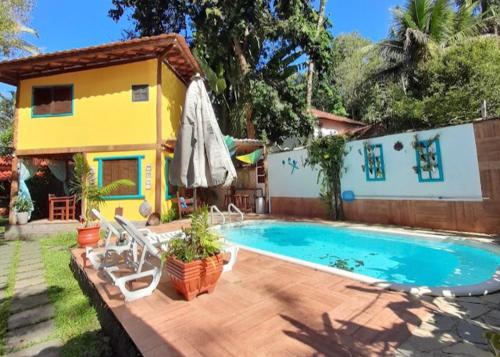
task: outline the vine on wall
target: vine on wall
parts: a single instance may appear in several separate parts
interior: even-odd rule
[[[307,164],[319,168],[318,177],[318,182],[321,186],[320,198],[326,203],[330,214],[333,219],[338,220],[344,219],[341,195],[341,189],[340,180],[343,169],[343,161],[346,154],[345,147],[347,141],[347,137],[338,135],[333,135],[318,138],[312,141],[308,148],[308,155]]]

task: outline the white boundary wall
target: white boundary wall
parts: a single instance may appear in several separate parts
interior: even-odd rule
[[[423,131],[397,134],[363,140],[353,141],[346,145],[347,154],[344,161],[345,172],[343,172],[341,183],[343,191],[349,190],[353,191],[358,199],[453,200],[482,200],[481,186],[473,124],[464,124],[455,126]],[[318,171],[305,164],[307,153],[306,148],[291,151],[272,154],[268,155],[269,189],[271,197],[297,197],[315,198],[319,197],[320,186],[317,182],[317,175]],[[412,145],[416,133],[420,140],[430,139],[439,133],[444,181],[440,182],[419,182],[418,177],[413,168],[416,164],[415,150]],[[367,181],[362,167],[365,163],[363,146],[366,141],[372,144],[382,144],[385,168],[385,181]],[[394,144],[399,141],[403,144],[403,149],[399,151],[394,149]]]
[[[482,200],[482,195],[476,145],[473,124],[466,124],[436,129],[391,135],[364,140],[353,141],[347,144],[346,149],[348,153],[344,160],[344,166],[346,170],[343,174],[341,181],[343,191],[352,190],[358,199],[418,199],[441,200]],[[419,182],[418,177],[413,168],[416,164],[416,154],[412,144],[415,139],[415,133],[420,141],[430,139],[439,134],[444,181],[436,182]],[[385,181],[367,181],[362,167],[365,163],[364,152],[364,142],[371,144],[382,144],[385,169]],[[394,149],[394,144],[399,141],[403,144],[403,149],[399,151]]]

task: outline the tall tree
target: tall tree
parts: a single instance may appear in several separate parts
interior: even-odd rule
[[[307,83],[306,104],[307,108],[311,108],[313,91],[313,87],[314,67],[315,67],[314,62],[311,58],[308,63]],[[323,29],[324,15],[326,4],[326,0],[320,0],[320,4],[318,16],[318,21],[316,29],[316,37],[318,37],[320,33]]]
[[[32,8],[32,2],[29,0],[2,0],[0,3],[0,54],[4,56],[10,56],[14,54],[27,52],[33,54],[39,53],[36,47],[23,39],[21,35],[25,33],[36,35],[35,31],[25,25],[28,20],[29,14]]]
[[[473,9],[477,6],[477,2],[465,0],[456,12],[448,0],[407,0],[406,7],[396,7],[393,11],[394,22],[388,39],[380,43],[381,53],[388,64],[383,74],[400,74],[403,88],[406,92],[407,80],[411,81],[415,80],[414,75],[417,68],[421,63],[429,59],[432,53],[441,48],[449,46],[469,37],[473,37],[481,34],[487,24],[492,21],[497,22],[498,17],[496,14],[476,15]]]
[[[305,99],[297,89],[297,75],[304,64],[299,62],[303,54],[307,54],[314,62],[319,73],[326,68],[330,58],[331,36],[328,31],[323,31],[316,37],[318,15],[309,0],[257,0],[190,0],[175,8],[179,16],[187,18],[186,23],[192,33],[192,45],[199,61],[208,72],[204,70],[211,84],[218,83],[217,88],[213,93],[219,116],[222,120],[222,127],[234,135],[259,136],[278,143],[288,136],[305,136],[312,130],[311,119],[306,110]],[[113,17],[118,20],[128,7],[131,12],[136,34],[157,34],[165,32],[165,27],[157,25],[151,30],[151,23],[139,14],[154,14],[161,17],[160,13],[148,10],[155,6],[146,0],[114,0],[115,10],[118,3],[124,8]],[[322,25],[326,28],[329,24],[325,21]],[[175,3],[166,0],[161,3]],[[178,30],[183,26],[170,29]],[[163,20],[155,23],[162,24]]]

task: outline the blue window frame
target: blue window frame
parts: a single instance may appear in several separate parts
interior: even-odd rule
[[[385,169],[382,144],[366,144],[364,147],[365,169],[365,175],[367,181],[385,181]]]
[[[416,160],[416,169],[419,182],[440,182],[444,181],[443,166],[442,162],[439,138],[436,138],[432,140],[419,140],[415,146]]]
[[[129,160],[137,160],[137,176],[136,185],[137,189],[136,194],[120,195],[115,195],[102,197],[106,200],[115,200],[138,199],[144,199],[144,196],[142,192],[142,161],[145,157],[142,155],[130,155],[128,156],[123,156],[103,157],[93,159],[98,162],[98,186],[101,187],[103,186],[103,162],[106,161]]]
[[[165,199],[167,200],[171,199],[175,196],[177,192],[177,188],[169,183],[169,171],[173,161],[173,158],[167,157],[165,159],[165,180],[166,184],[165,191]]]
[[[39,86],[32,86],[31,111],[31,117],[35,118],[60,117],[65,116],[72,116],[74,112],[74,89],[72,84],[65,85]]]

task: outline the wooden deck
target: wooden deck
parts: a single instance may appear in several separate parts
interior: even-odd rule
[[[249,356],[308,355],[349,356],[388,355],[410,336],[412,330],[426,318],[433,308],[428,303],[401,293],[391,292],[338,276],[246,251],[240,251],[239,259],[233,271],[223,275],[214,293],[202,295],[190,302],[186,302],[173,290],[167,279],[163,279],[159,287],[152,296],[129,303],[124,302],[118,291],[102,274],[83,266],[82,256],[83,250],[77,249],[72,252],[77,266],[93,286],[142,354],[146,356],[170,355],[201,356]]]

